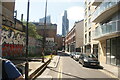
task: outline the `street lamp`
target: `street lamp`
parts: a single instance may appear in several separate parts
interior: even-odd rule
[[[45,11],[45,18],[44,23],[43,36],[43,45],[42,56],[43,54],[42,62],[44,62],[44,58],[45,50],[46,38],[46,21],[47,9],[47,0],[46,0]]]
[[[26,57],[25,70],[25,80],[28,80],[28,71],[29,67],[28,58],[28,27],[29,15],[29,10],[30,0],[28,0],[27,11],[27,17],[26,30]]]

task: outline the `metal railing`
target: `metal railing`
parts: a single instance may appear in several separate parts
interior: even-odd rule
[[[104,0],[97,8],[93,14],[92,19],[92,21],[95,19],[103,12],[107,9],[117,4],[118,2],[118,0],[108,0],[110,1],[106,0],[108,1]]]
[[[31,74],[30,73],[29,80],[35,80],[37,77],[41,75],[46,68],[49,63],[50,63],[51,59],[50,59],[41,66],[37,69]]]
[[[104,25],[99,25],[93,32],[93,38],[97,38],[111,33],[119,32],[120,30],[119,26],[120,22],[120,20],[116,20],[118,21],[112,21],[108,23],[102,24]]]

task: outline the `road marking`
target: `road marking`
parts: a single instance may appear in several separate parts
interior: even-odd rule
[[[60,62],[59,60],[59,64],[58,73],[58,77],[57,78],[61,77],[60,76]]]
[[[60,60],[59,64],[58,75],[58,79],[61,80],[62,80],[62,61]]]
[[[62,78],[62,60],[61,62],[61,80]]]

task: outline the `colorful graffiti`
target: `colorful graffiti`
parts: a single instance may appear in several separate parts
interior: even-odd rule
[[[14,29],[6,26],[2,26],[2,30],[1,34],[2,38],[1,37],[2,49],[2,56],[19,56],[24,54],[24,50],[25,40],[25,34],[24,33]]]

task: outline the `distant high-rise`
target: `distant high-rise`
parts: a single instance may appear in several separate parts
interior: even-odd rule
[[[51,16],[47,16],[46,19],[46,24],[50,24],[51,22]],[[39,19],[39,22],[40,24],[44,24],[45,18],[44,16],[43,18]]]
[[[64,16],[62,18],[62,35],[65,36],[66,36],[67,32],[68,34],[69,28],[69,21],[67,17],[67,11],[65,9]]]

